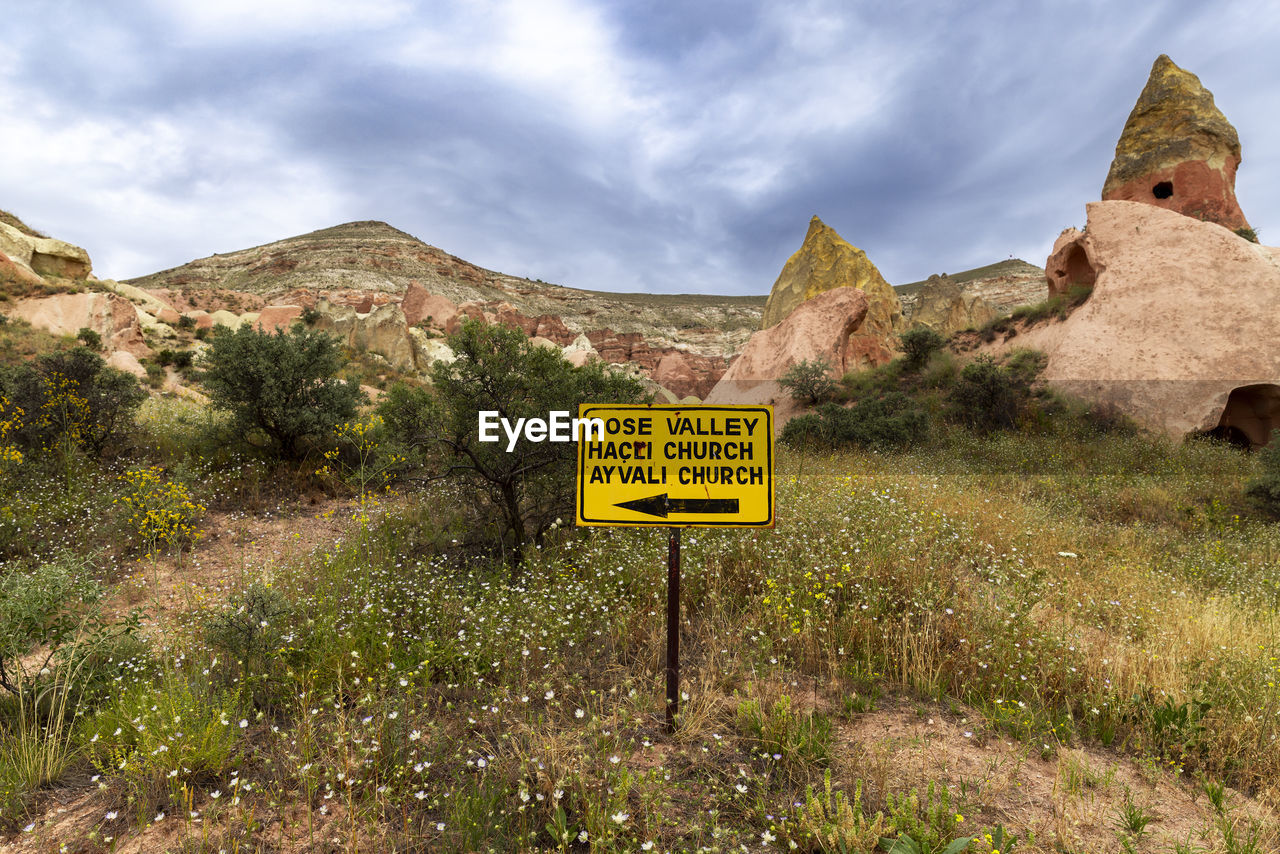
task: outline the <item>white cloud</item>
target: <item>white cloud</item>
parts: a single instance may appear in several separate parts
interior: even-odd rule
[[[34,96],[6,85],[0,91],[0,114],[7,115],[6,133],[0,136],[0,195],[6,207],[56,236],[88,248],[99,276],[122,278],[144,274],[220,249],[236,248],[335,223],[343,205],[323,167],[295,154],[282,158],[283,144],[271,131],[205,107],[193,107],[178,114],[156,116],[139,123],[108,116],[68,117],[47,105],[37,110],[20,109],[21,104],[35,102]]]
[[[412,7],[403,0],[150,0],[153,13],[168,20],[187,42],[229,41],[239,43],[263,40],[290,40],[323,34],[339,34],[385,28],[403,19],[411,13]]]

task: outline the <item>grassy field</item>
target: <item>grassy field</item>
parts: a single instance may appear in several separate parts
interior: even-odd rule
[[[682,714],[674,737],[662,729],[666,532],[562,527],[517,574],[460,548],[468,524],[453,486],[406,486],[365,499],[304,469],[280,469],[219,448],[216,423],[195,406],[157,398],[147,404],[137,450],[117,462],[52,473],[29,460],[6,469],[0,524],[8,615],[56,596],[66,642],[49,661],[41,648],[3,664],[22,691],[0,691],[0,845],[15,851],[875,851],[982,851],[1280,851],[1274,809],[1279,801],[1280,527],[1255,515],[1241,493],[1257,461],[1228,447],[1137,437],[947,433],[904,453],[779,453],[776,530],[685,532]]]

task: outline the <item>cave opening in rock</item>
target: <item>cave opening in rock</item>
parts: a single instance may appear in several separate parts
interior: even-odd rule
[[[1064,270],[1069,287],[1076,288],[1093,288],[1096,280],[1097,273],[1090,261],[1083,247],[1078,243],[1071,248],[1066,259]]]
[[[1173,186],[1171,182],[1167,181],[1163,181],[1156,184],[1152,189],[1153,196],[1157,199],[1169,199],[1173,194]]]
[[[1249,448],[1258,448],[1268,444],[1273,430],[1280,429],[1280,385],[1263,383],[1243,386],[1233,389],[1230,393],[1218,424],[1209,434]]]

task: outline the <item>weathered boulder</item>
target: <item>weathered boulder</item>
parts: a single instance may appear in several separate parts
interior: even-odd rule
[[[161,311],[172,311],[174,307],[171,303],[147,291],[129,284],[107,279],[99,281],[101,285],[125,298],[159,320]]]
[[[562,347],[570,343],[575,339],[577,334],[570,330],[559,316],[548,314],[543,314],[534,319],[536,323],[534,334],[538,336],[552,341]]]
[[[649,372],[654,381],[683,398],[692,396],[700,399],[708,394],[723,375],[728,366],[728,360],[722,357],[715,357],[674,349],[661,350],[657,365]]]
[[[1109,201],[1088,204],[1088,222],[1084,234],[1065,235],[1078,250],[1078,265],[1090,265],[1094,282],[1091,296],[1062,322],[1026,330],[1011,343],[1040,350],[1049,357],[1042,377],[1051,384],[1086,400],[1112,405],[1146,427],[1176,436],[1217,429],[1237,431],[1255,445],[1265,441],[1271,427],[1280,427],[1280,345],[1274,332],[1280,315],[1280,249],[1254,244],[1220,227],[1145,203]]]
[[[415,281],[410,284],[401,303],[401,309],[405,315],[407,324],[414,326],[426,321],[435,328],[445,329],[449,323],[458,313],[458,306],[446,297],[432,293]]]
[[[456,315],[448,320],[444,330],[449,334],[453,334],[461,328],[463,320],[468,318],[482,322],[493,322],[497,319],[492,316],[486,316],[483,305],[476,301],[467,301],[458,305]]]
[[[844,287],[824,292],[806,301],[779,324],[754,333],[743,351],[733,362],[705,399],[706,403],[771,404],[775,405],[775,429],[779,430],[796,411],[796,407],[778,381],[792,366],[802,361],[824,360],[830,365],[832,375],[838,377],[856,366],[859,357],[853,337],[868,314],[868,297],[860,288]]]
[[[940,276],[932,274],[917,296],[915,308],[911,316],[911,325],[930,328],[944,336],[966,329],[980,327],[994,319],[995,313],[991,306],[978,295],[966,294],[962,286],[944,274]]]
[[[413,348],[415,363],[419,372],[426,373],[437,360],[449,364],[456,360],[456,354],[443,339],[433,338],[420,328],[410,326],[407,331]]]
[[[144,332],[153,336],[168,339],[173,339],[178,337],[176,332],[173,328],[153,317],[136,304],[133,308],[139,325]]]
[[[90,258],[84,249],[60,240],[29,234],[5,222],[0,221],[0,252],[19,265],[36,274],[82,281],[87,278],[91,270]]]
[[[568,345],[562,349],[562,357],[576,367],[581,367],[593,361],[600,361],[600,356],[589,339],[585,334],[581,334]]]
[[[857,339],[850,353],[855,362],[854,367],[882,364],[893,358],[893,335],[902,328],[902,306],[897,294],[864,252],[849,243],[814,215],[801,248],[789,258],[774,284],[766,303],[761,323],[762,330],[778,324],[802,304],[822,293],[839,288],[852,287],[864,292],[869,303],[866,318],[855,334]]]
[[[18,286],[18,291],[22,292],[45,284],[45,280],[28,267],[13,260],[4,252],[0,250],[0,284],[13,285]]]
[[[99,292],[60,295],[19,300],[8,313],[13,317],[22,319],[55,335],[75,335],[83,328],[88,328],[101,336],[103,351],[125,350],[138,357],[150,355],[150,349],[143,340],[139,312],[133,304],[114,294]]]
[[[207,311],[201,310],[193,310],[185,313],[184,316],[191,318],[195,324],[196,329],[210,329],[215,325],[212,317]]]
[[[380,357],[397,370],[408,372],[416,369],[414,339],[410,337],[408,324],[398,304],[388,303],[365,315],[359,313],[351,306],[333,305],[325,298],[316,303],[317,319],[314,328],[335,335],[345,345],[357,351]]]
[[[289,330],[294,322],[300,318],[303,312],[303,307],[296,305],[270,305],[263,308],[258,314],[256,325],[261,331],[274,331],[278,329]]]
[[[225,309],[221,309],[212,312],[209,316],[214,326],[223,326],[232,331],[238,330],[242,322],[240,315],[234,313]]]
[[[1125,124],[1102,193],[1102,200],[1138,201],[1172,210],[1200,220],[1217,223],[1233,230],[1249,227],[1234,193],[1235,177],[1242,158],[1237,132],[1214,103],[1213,96],[1193,74],[1175,65],[1165,54],[1156,59],[1146,85]]]

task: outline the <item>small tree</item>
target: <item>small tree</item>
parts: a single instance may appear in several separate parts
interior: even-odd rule
[[[203,382],[215,407],[228,411],[246,438],[264,439],[271,452],[290,460],[304,457],[310,442],[331,435],[337,425],[351,419],[364,396],[357,385],[336,377],[343,361],[335,338],[304,328],[263,332],[245,324],[236,331],[215,334],[204,360],[205,373]]]
[[[13,406],[24,412],[23,424],[12,433],[19,444],[30,449],[48,450],[64,456],[81,450],[100,457],[113,442],[122,438],[133,424],[133,416],[147,395],[133,376],[108,366],[100,356],[82,347],[46,354],[12,370],[2,380]]]
[[[1011,429],[1017,426],[1031,399],[1031,384],[1034,380],[1036,368],[1034,359],[1020,360],[1008,367],[1001,367],[989,356],[980,356],[964,368],[951,394],[954,414],[957,419],[971,428],[983,433],[1001,429]]]
[[[96,331],[87,327],[82,327],[77,333],[76,338],[91,350],[97,351],[101,349],[102,341],[100,334]]]
[[[576,369],[552,349],[535,346],[519,331],[468,319],[448,341],[458,358],[451,364],[436,362],[431,371],[433,392],[393,391],[380,411],[390,429],[404,441],[437,447],[442,475],[467,480],[474,488],[463,493],[480,507],[498,515],[512,565],[519,565],[525,544],[540,541],[557,519],[571,515],[576,448],[573,443],[519,441],[509,453],[506,442],[479,442],[478,411],[490,409],[514,424],[518,418],[546,418],[552,410],[567,410],[576,415],[579,403],[637,403],[648,399],[639,381],[607,370],[597,363]]]
[[[924,367],[933,353],[941,349],[946,343],[945,339],[936,331],[928,327],[919,326],[906,331],[900,337],[904,358],[907,368],[913,371],[917,371]]]
[[[831,367],[829,363],[822,359],[811,360],[801,360],[786,371],[779,380],[779,385],[788,390],[792,398],[799,404],[813,406],[829,399],[835,392],[836,384],[829,374]]]

